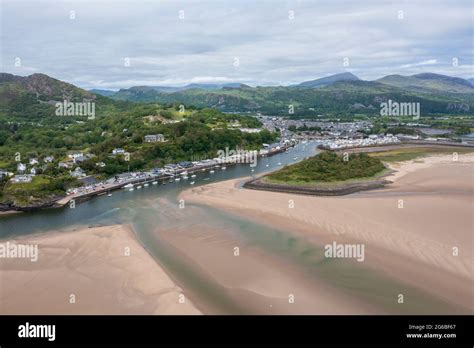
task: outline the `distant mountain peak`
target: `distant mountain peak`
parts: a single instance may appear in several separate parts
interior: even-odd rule
[[[397,75],[388,75],[375,81],[388,85],[415,90],[438,91],[456,93],[474,93],[474,89],[472,83],[469,81],[461,78],[428,72],[426,73],[421,73],[409,76]]]
[[[303,82],[297,85],[299,87],[307,87],[311,88],[324,86],[340,81],[359,81],[360,79],[355,75],[350,72],[343,72],[314,80],[308,81]]]
[[[27,93],[31,93],[38,100],[45,102],[69,100],[79,101],[86,100],[93,100],[97,97],[89,92],[71,84],[51,77],[45,74],[37,73],[27,76],[20,76],[4,73],[0,73],[0,84],[4,84],[10,86],[14,85],[20,88],[14,92],[15,96],[21,90]]]

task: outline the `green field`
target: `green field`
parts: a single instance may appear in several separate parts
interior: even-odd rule
[[[451,154],[455,152],[459,154],[474,152],[474,149],[468,148],[458,147],[460,148],[452,147],[414,147],[410,148],[403,148],[385,151],[368,153],[370,157],[378,159],[385,162],[395,162],[406,161],[424,157],[437,154]]]

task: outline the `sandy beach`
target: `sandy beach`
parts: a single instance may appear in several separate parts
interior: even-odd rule
[[[338,197],[319,197],[240,189],[241,180],[232,180],[189,189],[180,195],[186,202],[209,205],[295,234],[316,245],[326,245],[335,241],[339,243],[361,243],[365,245],[364,267],[380,271],[385,275],[437,297],[469,313],[474,309],[473,286],[474,174],[474,154],[463,154],[454,162],[451,155],[432,156],[391,165],[397,172],[387,178],[394,182],[382,189]]]
[[[18,214],[23,213],[22,211],[16,211],[11,210],[7,211],[0,211],[0,216],[6,216]]]
[[[199,228],[176,230],[159,230],[161,242],[167,244],[173,254],[186,262],[186,266],[206,284],[207,290],[214,295],[212,302],[204,307],[203,312],[209,314],[341,314],[354,313],[352,314],[377,313],[377,308],[360,302],[344,294],[328,284],[316,282],[310,278],[300,269],[287,260],[264,251],[260,247],[251,245],[215,227],[201,222]],[[226,302],[217,309],[215,304],[220,302],[223,297]],[[240,249],[239,257],[234,254],[235,247]]]
[[[70,232],[54,232],[22,237],[8,242],[13,243],[38,245],[38,258],[36,262],[23,258],[0,258],[0,314],[199,314],[200,312],[165,272],[136,240],[132,230],[128,226],[118,225],[113,226],[87,228]],[[184,302],[179,300],[184,297]]]

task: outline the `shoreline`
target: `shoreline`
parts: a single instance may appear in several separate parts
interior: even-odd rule
[[[9,209],[5,209],[6,204],[0,203],[0,216],[5,215],[13,214],[17,212],[31,212],[52,209],[60,209],[65,207],[71,200],[75,200],[75,203],[81,203],[95,198],[111,191],[115,191],[124,188],[128,183],[133,185],[137,184],[150,183],[154,181],[164,181],[174,177],[184,172],[190,173],[190,174],[204,170],[211,170],[215,168],[218,168],[223,165],[229,166],[239,164],[231,161],[227,162],[224,161],[208,165],[202,165],[197,167],[187,168],[181,168],[175,171],[173,175],[169,173],[152,175],[144,178],[134,178],[123,182],[108,184],[99,189],[75,195],[65,195],[37,205],[29,206],[13,206]],[[288,145],[282,145],[279,149],[271,150],[264,154],[258,154],[257,157],[269,157],[285,151],[290,148],[294,147],[297,144],[292,144]]]
[[[248,189],[286,193],[319,196],[342,196],[364,191],[380,189],[391,183],[391,181],[383,179],[393,174],[393,170],[386,168],[381,173],[376,174],[377,178],[364,180],[362,179],[352,182],[348,181],[334,184],[329,183],[324,185],[303,186],[266,182],[262,179],[271,174],[267,173],[262,175],[254,179],[244,182],[242,186]]]
[[[0,276],[2,283],[0,290],[3,300],[0,309],[1,314],[120,314],[202,314],[184,294],[183,290],[176,284],[139,241],[130,226],[120,225],[93,227],[82,227],[73,231],[63,232],[58,231],[21,236],[13,239],[7,239],[10,243],[38,245],[38,261],[33,262],[28,259],[14,258],[0,258]],[[179,302],[184,295],[184,303]],[[71,303],[73,294],[75,303]]]
[[[316,245],[330,243],[334,240],[343,243],[351,242],[365,243],[367,256],[364,265],[381,271],[393,277],[464,308],[472,310],[473,253],[470,249],[472,224],[471,216],[474,193],[472,174],[473,154],[459,155],[459,162],[453,162],[450,156],[443,155],[431,156],[391,165],[397,171],[386,178],[394,182],[379,190],[362,192],[347,196],[325,197],[240,189],[239,184],[242,179],[227,181],[189,189],[183,192],[180,197],[190,203],[208,205],[275,228],[282,228],[303,237]],[[462,251],[457,258],[450,254],[454,244]],[[406,202],[406,209],[397,209],[397,201],[401,198]],[[288,209],[288,201],[293,199],[295,208]],[[457,164],[461,170],[452,170]],[[454,179],[448,174],[453,173]]]
[[[0,216],[6,216],[18,214],[22,213],[25,211],[11,210],[8,210],[4,211],[0,211]]]
[[[168,173],[164,175],[156,175],[145,180],[141,178],[131,180],[117,184],[107,186],[105,188],[83,194],[78,196],[68,195],[43,203],[37,206],[15,207],[12,209],[0,210],[0,217],[5,216],[19,212],[31,212],[52,209],[59,209],[63,208],[68,204],[70,200],[75,199],[78,204],[93,199],[110,191],[118,190],[129,183],[136,184],[146,182],[150,182],[154,180],[165,180],[169,177]],[[370,152],[411,147],[418,147],[445,148],[449,148],[472,149],[474,152],[474,146],[459,143],[435,143],[423,141],[403,141],[397,144],[377,145],[361,147],[354,147],[338,150],[335,152]],[[368,190],[380,188],[388,183],[376,182],[371,185],[374,187],[364,188],[362,184],[361,189],[351,188],[348,193],[334,194],[341,195],[353,193],[363,190]],[[293,144],[270,152],[264,155],[258,155],[259,157],[270,156],[283,152],[287,149],[296,146]],[[190,173],[204,169],[211,169],[217,165],[210,165],[188,170],[184,168],[175,173],[179,173],[186,170]],[[281,192],[289,192],[277,188],[272,191]],[[303,194],[315,194],[313,193],[308,193],[300,192]],[[232,165],[236,163],[227,163],[227,165]],[[0,203],[0,208],[3,206]]]
[[[242,186],[247,189],[276,192],[294,194],[321,196],[344,196],[363,191],[368,191],[381,189],[391,184],[398,178],[397,169],[402,165],[412,165],[424,159],[431,161],[430,158],[436,158],[440,156],[446,156],[446,154],[435,154],[437,153],[419,157],[409,161],[390,163],[384,163],[385,169],[371,178],[352,179],[341,182],[331,183],[320,183],[305,185],[301,185],[289,184],[265,181],[265,177],[272,173],[264,173],[257,177],[243,182]],[[422,148],[427,147],[435,149],[444,148],[460,148],[458,149],[472,148],[472,146],[465,146],[450,144],[415,144],[407,142],[397,144],[377,145],[362,147],[356,147],[339,150],[335,150],[336,153],[365,153],[389,151],[398,149],[411,148]],[[317,147],[326,151],[325,147]]]

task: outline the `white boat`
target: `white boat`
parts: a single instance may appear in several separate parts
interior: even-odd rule
[[[133,187],[128,190],[130,191],[134,191],[134,188]]]
[[[139,185],[135,188],[140,189],[143,187],[140,185]]]
[[[225,170],[226,170],[226,167],[224,166],[220,169]]]
[[[195,178],[197,176],[194,174],[190,176],[192,177],[190,178]]]
[[[283,163],[279,162],[278,165],[281,166],[282,164]]]
[[[106,196],[111,197],[112,195],[112,193],[108,193],[108,195]]]
[[[129,188],[133,188],[133,184],[130,183],[124,186],[123,187],[124,189]]]
[[[194,185],[196,183],[193,181],[189,183],[192,185]]]
[[[152,184],[152,185],[156,185],[159,183],[157,181],[153,181]]]
[[[213,174],[216,172],[214,170],[209,170],[211,171],[208,173]]]
[[[254,172],[254,169],[251,169],[251,172]]]
[[[295,158],[294,156],[294,160],[297,160],[298,159],[297,155]]]
[[[180,173],[180,175],[185,176],[189,173],[186,171],[184,171]]]
[[[188,176],[183,176],[183,180],[188,180]]]
[[[175,177],[175,181],[180,181],[180,178],[178,176],[176,179]]]
[[[266,164],[266,167],[269,167],[269,164]]]
[[[149,183],[145,183],[144,186],[144,187],[148,187],[149,185]]]

